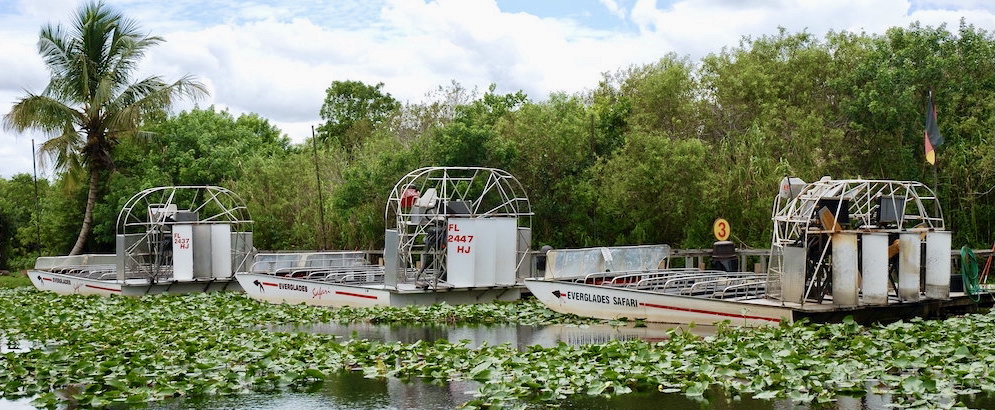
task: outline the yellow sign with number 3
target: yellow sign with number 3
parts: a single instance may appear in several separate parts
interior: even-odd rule
[[[730,235],[731,231],[730,225],[724,218],[719,218],[714,221],[713,226],[713,232],[716,239],[720,241],[724,241],[728,239]]]

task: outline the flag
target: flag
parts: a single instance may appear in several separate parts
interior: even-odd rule
[[[930,91],[928,98],[925,120],[924,140],[926,161],[932,165],[935,164],[935,148],[943,143],[944,139],[939,130],[937,122],[937,117],[932,97],[932,92]]]

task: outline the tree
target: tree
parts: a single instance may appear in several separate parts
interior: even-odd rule
[[[382,92],[383,83],[379,83],[375,86],[370,86],[358,81],[334,81],[326,91],[326,97],[320,112],[320,117],[327,122],[319,127],[320,139],[324,142],[335,142],[349,154],[370,135],[375,127],[379,126],[394,112],[400,108],[400,103],[389,94]]]
[[[484,95],[470,103],[456,107],[454,120],[435,132],[432,143],[432,163],[447,166],[479,166],[506,167],[515,157],[514,149],[506,141],[496,137],[498,123],[507,120],[518,110],[528,102],[528,96],[522,91],[502,95],[495,93],[496,85],[492,84]]]
[[[871,38],[862,57],[840,76],[839,87],[850,91],[850,97],[840,100],[853,128],[860,131],[860,137],[851,144],[869,155],[859,164],[861,172],[897,179],[920,180],[935,190],[946,220],[946,228],[956,232],[955,244],[990,247],[995,233],[995,215],[990,188],[995,184],[995,175],[991,172],[995,102],[995,40],[992,33],[962,22],[956,32],[948,31],[945,26],[931,27],[912,24],[908,28],[892,27],[885,34]],[[937,165],[929,166],[923,159],[923,122],[925,100],[931,89],[938,108],[940,130],[948,139],[939,150]]]
[[[0,269],[6,269],[15,270],[27,267],[33,262],[40,244],[38,240],[38,226],[34,223],[39,216],[35,200],[35,182],[30,174],[23,173],[15,175],[8,180],[0,177]],[[49,190],[49,182],[42,178],[38,183],[40,196],[44,196]],[[25,229],[29,231],[24,238],[18,238],[18,232]]]
[[[30,93],[18,101],[4,118],[5,128],[21,131],[31,128],[54,135],[41,145],[41,152],[53,157],[58,170],[66,172],[87,172],[89,180],[86,208],[79,234],[70,254],[77,254],[82,251],[92,228],[94,206],[102,184],[102,174],[115,170],[112,151],[119,141],[138,134],[141,125],[148,116],[168,109],[176,98],[188,96],[195,98],[207,93],[206,88],[189,75],[167,84],[160,76],[153,76],[131,83],[130,79],[147,49],[163,40],[159,37],[141,33],[138,24],[100,2],[89,2],[78,8],[72,27],[45,25],[41,31],[38,47],[51,73],[50,83],[41,94]]]
[[[519,179],[530,199],[533,212],[543,217],[533,219],[533,236],[543,244],[554,243],[558,245],[581,246],[597,231],[591,222],[595,209],[587,192],[589,176],[587,171],[605,152],[598,150],[603,147],[599,124],[592,113],[596,109],[588,109],[581,97],[554,92],[545,102],[527,102],[496,125],[497,140],[507,141],[503,143],[489,142],[490,146],[509,146],[514,158],[504,168]]]
[[[141,190],[158,186],[179,185],[218,185],[232,188],[231,184],[256,171],[256,157],[283,157],[289,149],[290,140],[267,120],[255,114],[244,114],[235,118],[227,111],[216,111],[213,106],[205,109],[192,109],[164,119],[149,122],[142,128],[153,133],[154,137],[147,139],[129,139],[118,144],[113,152],[118,171],[107,179],[102,200],[94,209],[95,219],[90,246],[100,248],[109,247],[113,250],[116,217],[129,198]]]

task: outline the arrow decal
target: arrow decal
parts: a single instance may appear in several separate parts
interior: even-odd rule
[[[261,282],[258,279],[253,281],[253,284],[259,287],[261,292],[263,292],[265,291],[263,286]]]
[[[559,298],[566,295],[565,294],[565,293],[560,292],[559,290],[556,290],[551,293],[556,297]]]

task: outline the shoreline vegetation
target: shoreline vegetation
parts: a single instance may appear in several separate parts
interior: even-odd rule
[[[10,288],[27,287],[33,286],[30,280],[24,272],[14,272],[0,275],[0,289]]]
[[[913,320],[885,325],[861,326],[851,321],[835,324],[796,324],[759,330],[720,325],[715,335],[700,336],[682,328],[670,330],[667,341],[616,341],[591,345],[518,348],[508,345],[469,347],[464,343],[428,340],[409,343],[356,340],[343,341],[331,335],[266,331],[264,325],[365,322],[389,324],[518,324],[589,323],[594,321],[551,312],[534,301],[456,306],[449,305],[330,309],[260,303],[234,293],[147,296],[142,298],[59,296],[26,288],[0,289],[0,336],[8,349],[0,361],[0,396],[7,398],[34,397],[37,406],[52,407],[69,400],[84,406],[102,407],[116,403],[140,403],[182,397],[192,398],[304,389],[342,371],[362,372],[366,377],[422,378],[428,381],[473,380],[481,384],[468,407],[507,406],[552,403],[572,395],[619,395],[631,392],[680,392],[690,397],[701,397],[708,389],[721,388],[729,395],[769,399],[787,399],[797,403],[828,403],[839,395],[864,395],[868,390],[888,393],[899,407],[949,407],[963,394],[995,394],[995,347],[983,335],[995,334],[995,313],[974,314],[942,320]],[[69,386],[71,396],[56,394]]]
[[[293,140],[259,114],[236,115],[208,106],[174,114],[163,112],[147,119],[140,128],[151,138],[121,138],[110,152],[115,170],[103,172],[94,208],[92,232],[83,253],[113,253],[116,216],[127,199],[144,188],[173,185],[220,185],[242,196],[254,219],[254,244],[261,249],[383,249],[384,210],[389,190],[401,176],[422,166],[482,166],[504,169],[521,181],[533,207],[533,245],[559,248],[666,243],[679,249],[710,247],[712,222],[719,216],[729,221],[736,246],[759,248],[769,246],[771,202],[780,179],[789,174],[811,182],[823,177],[922,181],[937,193],[954,247],[991,248],[995,235],[995,134],[995,34],[971,25],[931,27],[914,24],[877,34],[834,32],[822,38],[803,32],[750,37],[696,60],[676,54],[663,55],[655,62],[620,68],[582,92],[532,96],[494,86],[484,90],[468,89],[455,82],[438,88],[421,102],[400,103],[386,92],[390,85],[341,80],[328,87],[315,140],[301,136]],[[88,198],[88,188],[77,173],[58,173],[50,180],[39,180],[39,207],[35,206],[33,180],[27,173],[0,180],[0,270],[29,267],[38,253],[64,256],[73,246]],[[923,131],[927,97],[931,91],[944,143],[936,148],[936,166],[924,160]],[[350,101],[358,101],[364,110],[348,110]]]
[[[822,39],[805,32],[748,37],[697,60],[669,52],[654,62],[609,71],[586,91],[534,96],[492,85],[483,91],[452,83],[438,88],[421,102],[401,103],[386,92],[388,86],[341,79],[328,86],[315,136],[292,139],[258,114],[233,115],[210,105],[175,114],[168,110],[175,96],[201,97],[207,88],[188,75],[168,85],[155,76],[133,84],[129,78],[147,47],[163,42],[99,1],[82,5],[73,26],[42,28],[40,51],[53,77],[45,91],[30,91],[3,117],[6,128],[63,131],[41,145],[59,172],[36,182],[28,173],[0,179],[0,270],[31,267],[37,255],[114,252],[117,214],[134,194],[152,186],[220,185],[237,193],[254,216],[253,243],[260,249],[382,249],[387,192],[407,172],[425,166],[474,166],[504,169],[520,181],[534,211],[533,246],[561,248],[665,243],[681,249],[710,247],[712,221],[719,216],[729,221],[738,247],[767,247],[771,234],[771,201],[783,176],[913,180],[927,183],[939,198],[955,247],[990,248],[995,236],[995,76],[995,34],[972,25],[892,27],[882,34],[831,32]],[[480,386],[466,408],[546,406],[575,395],[612,396],[636,392],[681,393],[694,399],[720,388],[733,398],[780,399],[817,406],[845,395],[885,392],[901,408],[958,407],[964,394],[995,395],[995,312],[879,325],[794,323],[760,330],[722,326],[705,337],[677,327],[663,341],[613,341],[599,344],[520,347],[426,340],[409,343],[340,339],[333,335],[267,331],[265,325],[365,322],[384,324],[587,324],[593,320],[554,313],[536,302],[332,309],[260,303],[235,293],[145,296],[140,298],[65,296],[33,290],[24,275],[0,276],[0,399],[31,399],[36,407],[122,407],[174,399],[306,390],[343,371],[375,378],[477,381]],[[923,138],[927,95],[935,104],[937,125],[946,141],[935,149],[936,166],[926,165]]]

